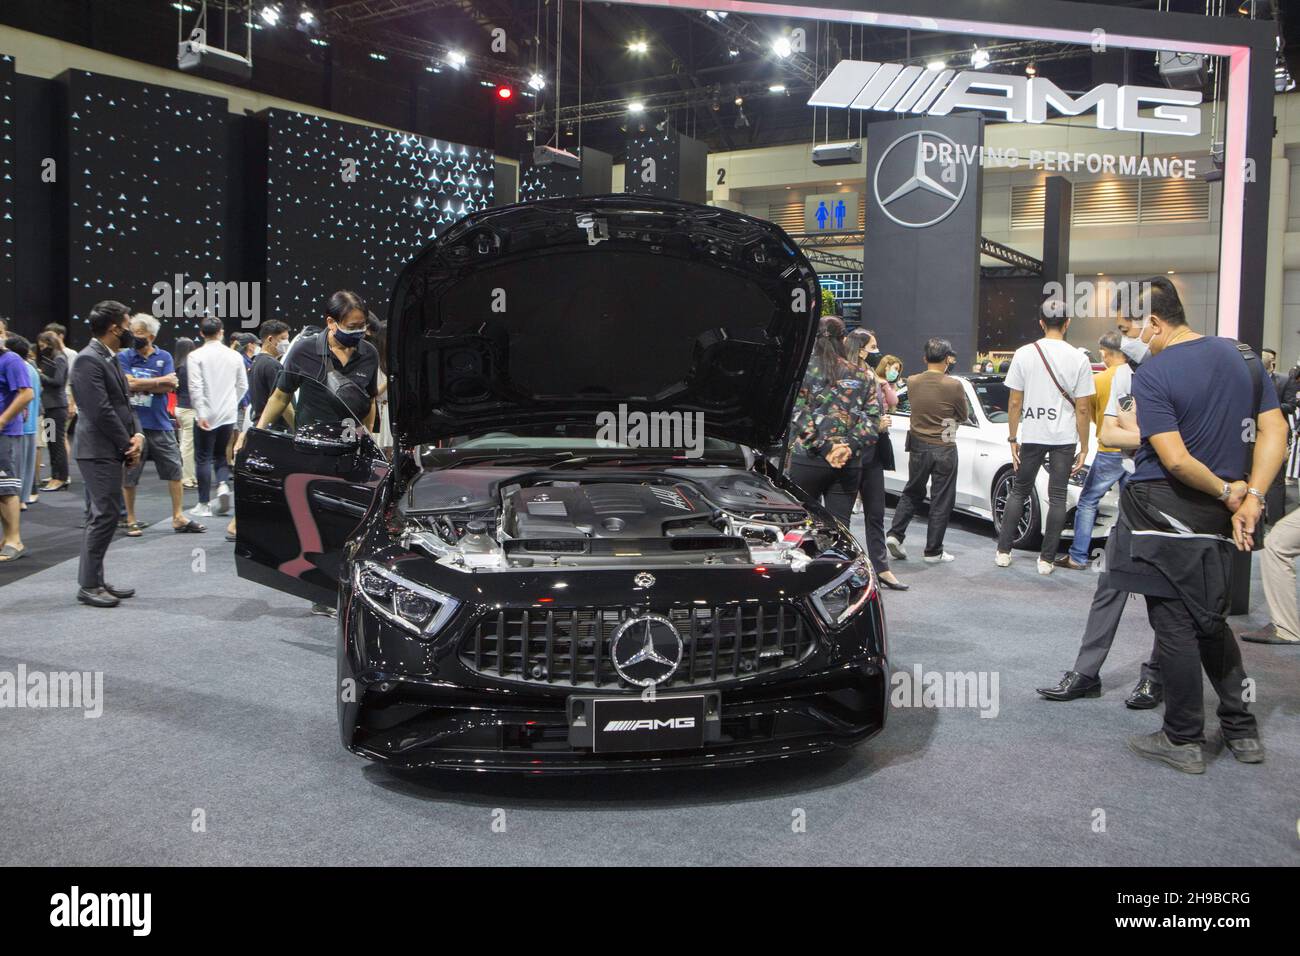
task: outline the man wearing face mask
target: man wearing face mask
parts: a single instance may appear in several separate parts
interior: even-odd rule
[[[140,537],[145,526],[137,521],[135,512],[136,490],[147,460],[153,460],[159,480],[167,482],[171,498],[173,530],[178,533],[202,533],[207,529],[183,514],[183,467],[179,447],[168,408],[168,396],[178,385],[172,355],[154,345],[160,326],[158,320],[149,314],[138,314],[131,319],[131,344],[118,353],[118,360],[127,381],[133,407],[139,419],[145,439],[142,453],[136,465],[127,471],[123,490],[127,512],[127,536]]]
[[[267,402],[274,391],[279,376],[282,358],[288,350],[289,340],[289,328],[286,323],[276,320],[269,320],[261,324],[261,350],[253,357],[249,372],[250,424],[256,424],[259,420]]]
[[[85,483],[90,503],[90,517],[86,524],[80,560],[78,601],[99,608],[113,607],[136,592],[131,588],[117,588],[103,581],[103,559],[115,533],[123,487],[124,467],[132,467],[139,461],[146,437],[131,401],[127,381],[117,358],[118,350],[134,344],[129,325],[131,311],[119,301],[103,301],[92,307],[88,319],[92,340],[79,354],[72,373],[72,388],[80,416],[72,450]]]
[[[368,310],[363,300],[353,292],[342,290],[331,295],[326,307],[326,330],[317,334],[303,337],[286,356],[275,387],[258,420],[258,427],[266,428],[278,420],[292,407],[297,427],[320,423],[343,424],[346,416],[370,430],[374,425],[379,359],[377,350],[365,340]],[[318,389],[300,390],[304,379],[320,383],[338,401],[324,401]]]
[[[212,479],[217,480],[215,513],[225,515],[230,509],[232,497],[228,459],[228,448],[238,415],[239,405],[248,390],[248,379],[242,355],[223,345],[223,327],[220,319],[208,315],[199,325],[205,344],[191,353],[187,361],[190,398],[195,414],[196,473],[200,501],[189,513],[203,517],[212,517]]]
[[[1133,395],[1141,441],[1133,473],[1122,495],[1120,517],[1108,543],[1105,585],[1144,595],[1157,644],[1165,692],[1164,726],[1157,732],[1128,739],[1131,751],[1188,773],[1205,772],[1202,668],[1218,696],[1222,743],[1238,762],[1253,764],[1265,760],[1256,718],[1249,710],[1248,685],[1239,649],[1226,620],[1230,599],[1234,550],[1250,551],[1260,527],[1265,492],[1285,457],[1286,427],[1272,383],[1256,355],[1230,339],[1200,335],[1188,326],[1174,285],[1161,275],[1146,282],[1147,320],[1140,336],[1152,353],[1134,380]],[[1213,401],[1206,400],[1206,383],[1214,383]]]

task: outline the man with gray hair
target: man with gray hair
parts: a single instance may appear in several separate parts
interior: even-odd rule
[[[133,315],[130,324],[132,343],[118,353],[118,361],[128,384],[130,402],[139,418],[144,437],[143,452],[134,464],[126,469],[123,491],[126,508],[126,535],[139,538],[147,524],[137,521],[135,510],[136,490],[147,460],[153,460],[158,478],[168,483],[171,500],[173,530],[179,533],[200,533],[207,530],[204,526],[186,517],[183,512],[182,458],[168,407],[168,394],[176,390],[178,382],[172,355],[154,345],[160,326],[158,320],[149,314]]]
[[[1113,391],[1120,402],[1131,393],[1132,371],[1121,348],[1122,341],[1118,331],[1112,330],[1102,335],[1099,341],[1100,350],[1105,369],[1093,376],[1095,392],[1091,397],[1091,415],[1096,428],[1097,451],[1084,482],[1075,512],[1073,541],[1068,553],[1057,559],[1056,566],[1073,570],[1087,569],[1089,562],[1089,548],[1100,501],[1117,482],[1122,482],[1126,474],[1124,467],[1125,454],[1120,449],[1107,446],[1101,441],[1101,430],[1107,406]]]

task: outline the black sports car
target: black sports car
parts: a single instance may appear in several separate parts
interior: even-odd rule
[[[538,772],[641,769],[737,764],[846,747],[879,732],[885,721],[888,673],[885,622],[872,567],[850,534],[774,467],[818,322],[818,286],[810,263],[776,225],[715,208],[626,195],[546,201],[492,209],[463,218],[406,267],[391,303],[388,359],[393,451],[391,464],[340,405],[338,424],[250,432],[236,467],[239,575],[338,609],[339,724],[344,745],[362,756],[399,765]],[[309,380],[314,408],[334,397]]]

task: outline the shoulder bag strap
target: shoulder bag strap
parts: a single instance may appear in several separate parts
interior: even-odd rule
[[[1075,398],[1061,385],[1054,372],[1046,356],[1038,342],[1034,342],[1033,345],[1038,354],[1054,385],[1069,404],[1073,405]]]

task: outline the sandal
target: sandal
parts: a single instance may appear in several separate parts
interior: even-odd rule
[[[178,526],[173,525],[173,531],[176,533],[206,533],[207,527],[193,520],[187,520],[186,524]]]
[[[143,533],[143,529],[135,526],[127,526],[124,532],[124,536],[136,538],[141,537]]]
[[[24,556],[27,549],[24,547],[20,549],[10,545],[4,545],[0,550],[0,562],[6,562],[14,561]]]

